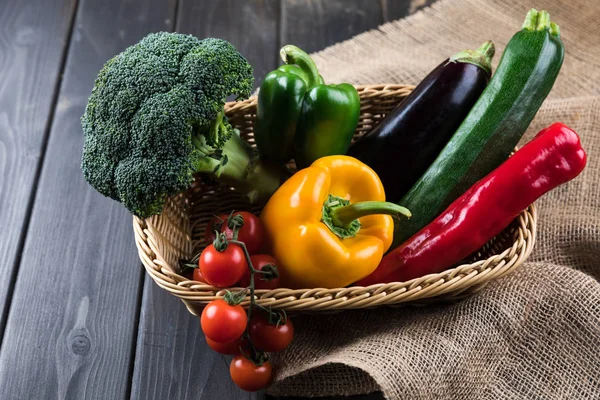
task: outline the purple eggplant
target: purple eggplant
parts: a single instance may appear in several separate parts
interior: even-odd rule
[[[387,201],[398,202],[422,175],[436,158],[458,128],[486,87],[491,77],[491,60],[495,52],[493,43],[488,41],[475,51],[469,50],[463,51],[445,60],[426,76],[416,88],[370,132],[358,140],[348,149],[347,154],[360,160],[369,166],[377,173],[385,188]]]

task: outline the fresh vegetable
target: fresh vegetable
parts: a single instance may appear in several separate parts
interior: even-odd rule
[[[325,85],[311,57],[296,46],[286,45],[280,51],[283,61],[287,64],[268,74],[261,85],[258,97],[257,117],[255,124],[255,137],[258,149],[264,157],[279,163],[286,163],[293,155],[299,168],[304,168],[320,157],[331,155],[345,154],[349,146],[358,122],[360,111],[360,99],[354,86],[344,83],[337,85]]]
[[[193,269],[192,278],[194,280],[199,282],[206,283],[206,280],[202,275],[201,271],[199,267]]]
[[[257,147],[263,157],[276,163],[283,164],[292,159],[294,138],[302,107],[302,102],[307,90],[308,75],[297,65],[284,65],[266,75],[260,87],[258,96],[257,113],[254,128],[254,134]]]
[[[230,374],[234,383],[243,390],[250,392],[254,392],[262,389],[267,386],[271,379],[272,375],[272,367],[270,361],[266,361],[259,365],[257,365],[242,355],[235,356],[230,365]]]
[[[280,352],[286,349],[292,341],[294,334],[294,328],[291,320],[284,318],[283,322],[280,318],[276,318],[272,322],[262,314],[257,314],[251,318],[249,326],[249,335],[255,347],[266,352]]]
[[[311,166],[296,173],[279,188],[266,204],[261,214],[266,233],[269,252],[277,261],[283,287],[300,288],[332,288],[345,286],[371,273],[378,265],[384,253],[391,244],[394,224],[391,215],[411,216],[408,210],[392,203],[386,203],[383,186],[373,170],[354,158],[346,156],[328,156],[315,161]]]
[[[130,212],[139,217],[146,217],[161,213],[166,199],[187,189],[194,179],[194,173],[206,173],[245,192],[253,200],[265,199],[274,192],[284,178],[283,172],[259,160],[250,146],[228,122],[224,116],[224,104],[227,97],[233,95],[240,99],[249,97],[253,84],[252,67],[228,41],[212,38],[201,40],[190,35],[161,32],[151,34],[108,61],[99,73],[82,119],[82,125],[85,138],[82,161],[82,169],[85,179],[100,193],[124,204]]]
[[[282,48],[281,55],[286,64],[296,64],[308,74],[307,91],[303,98],[302,107],[296,133],[294,137],[294,157],[298,168],[305,168],[321,157],[345,154],[350,144],[360,116],[360,98],[355,87],[347,83],[328,85],[318,81],[320,77],[313,60],[303,51],[295,46],[287,45]]]
[[[207,337],[205,339],[209,347],[218,353],[228,355],[233,355],[240,354],[244,346],[243,345],[244,341],[242,337],[241,337],[234,341],[226,343],[222,343],[216,342]]]
[[[376,270],[369,276],[359,281],[356,285],[366,285],[389,282],[402,282],[428,274],[442,271],[467,257],[508,226],[525,208],[547,192],[579,175],[586,165],[586,155],[580,144],[580,140],[576,133],[561,123],[555,123],[537,134],[535,138],[519,150],[499,167],[477,183],[455,201],[436,219],[399,247],[386,255]]]
[[[264,228],[259,218],[250,212],[242,211],[240,212],[232,213],[227,217],[225,222],[222,226],[222,231],[228,239],[235,239],[244,242],[248,251],[251,255],[260,252],[261,249],[264,243]],[[234,233],[236,227],[239,227],[237,237]]]
[[[266,386],[271,379],[272,369],[265,350],[278,351],[287,347],[293,339],[293,325],[284,313],[279,313],[256,304],[255,287],[255,274],[277,279],[278,273],[273,258],[267,255],[250,255],[245,243],[239,240],[241,229],[252,225],[245,222],[245,217],[249,219],[257,218],[247,213],[231,213],[225,220],[217,215],[214,226],[209,224],[209,229],[214,227],[221,231],[221,223],[228,222],[231,230],[231,238],[224,232],[219,232],[214,242],[215,250],[231,248],[235,246],[241,249],[249,275],[248,287],[236,292],[226,291],[223,299],[210,302],[203,311],[200,320],[208,345],[214,350],[222,354],[236,355],[230,367],[231,378],[241,389],[248,391],[256,391]],[[198,262],[203,265],[202,255],[196,255],[188,262],[183,262],[182,266],[188,268]],[[247,314],[240,304],[248,295],[250,299]],[[224,264],[218,269],[227,270],[231,266]],[[257,309],[262,309],[262,314],[256,314]],[[264,325],[263,320],[269,324],[274,322],[274,325]],[[255,226],[260,226],[259,221],[254,221]],[[258,264],[256,269],[253,264],[253,259]],[[258,348],[255,342],[262,347]]]
[[[214,243],[206,247],[201,254],[199,262],[199,269],[204,280],[208,283],[216,287],[223,288],[232,286],[243,277],[248,267],[243,249],[238,245],[228,243],[224,234],[222,232]]]
[[[475,51],[468,50],[460,52],[445,60],[426,76],[416,88],[378,125],[370,132],[354,143],[346,154],[357,158],[371,167],[377,174],[384,185],[387,201],[398,202],[423,174],[435,159],[465,118],[487,85],[491,75],[491,62],[495,49],[492,42],[488,41]]]
[[[229,343],[234,341],[241,337],[245,332],[248,319],[245,310],[239,305],[230,305],[224,300],[212,300],[204,309],[201,315],[201,327],[206,337],[218,343]]]
[[[280,281],[277,265],[277,261],[271,256],[267,254],[255,254],[250,257],[253,268],[258,272],[255,276],[254,284],[256,289],[274,289],[280,287]],[[248,269],[245,274],[239,282],[239,286],[246,287],[250,285],[250,272]]]
[[[510,154],[526,130],[543,101],[550,91],[562,65],[564,50],[560,39],[558,26],[551,21],[548,12],[532,9],[527,16],[522,30],[514,35],[507,45],[496,71],[489,84],[464,121],[433,163],[399,203],[410,209],[415,216],[408,222],[396,225],[393,248],[401,244],[430,222],[471,186],[501,164]]]
[[[255,254],[261,251],[264,241],[264,229],[260,220],[257,216],[249,212],[242,211],[240,212],[232,212],[229,214],[222,213],[213,217],[207,224],[205,228],[204,235],[205,243],[210,244],[215,240],[215,232],[221,232],[225,234],[228,239],[235,239],[244,242],[250,254]],[[233,234],[237,231],[237,236]]]

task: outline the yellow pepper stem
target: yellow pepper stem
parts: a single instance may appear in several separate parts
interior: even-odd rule
[[[356,235],[361,226],[358,219],[365,216],[377,214],[384,214],[398,217],[402,215],[408,218],[412,216],[411,212],[406,208],[390,202],[372,201],[365,201],[352,204],[347,200],[336,196],[330,195],[323,205],[322,218],[322,222],[326,224],[332,232],[342,239],[352,237]]]
[[[344,228],[348,228],[354,220],[365,216],[377,214],[385,214],[394,216],[398,216],[402,215],[408,218],[412,216],[411,212],[406,208],[390,202],[366,201],[333,208],[330,212],[331,217],[334,225]]]

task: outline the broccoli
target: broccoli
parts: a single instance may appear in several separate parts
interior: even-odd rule
[[[253,85],[253,71],[246,59],[227,41],[215,38],[199,39],[191,35],[163,32],[151,34],[108,61],[98,74],[81,121],[84,134],[84,143],[81,167],[85,180],[100,193],[120,202],[133,214],[142,218],[161,213],[166,199],[184,191],[191,185],[195,173],[209,174],[245,192],[255,201],[264,199],[274,192],[282,180],[282,171],[263,164],[254,151],[228,122],[224,115],[224,105],[227,97],[234,96],[238,99],[249,98]]]

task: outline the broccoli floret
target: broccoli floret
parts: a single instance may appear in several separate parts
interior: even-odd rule
[[[85,138],[82,160],[82,170],[86,181],[102,194],[120,202],[133,214],[143,218],[160,213],[167,198],[186,190],[197,172],[213,174],[230,184],[248,192],[253,199],[263,198],[273,192],[282,180],[281,172],[262,165],[248,144],[243,141],[224,117],[224,105],[228,95],[240,99],[249,98],[253,85],[253,71],[246,59],[227,41],[215,38],[199,39],[194,36],[174,33],[160,32],[151,34],[108,61],[99,73],[82,119],[82,125]]]

